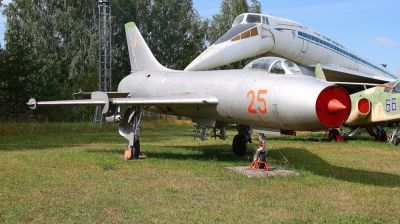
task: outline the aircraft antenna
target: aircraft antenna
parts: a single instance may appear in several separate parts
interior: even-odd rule
[[[112,82],[111,75],[111,62],[112,58],[111,53],[111,9],[110,0],[98,0],[98,10],[99,44],[99,52],[98,75],[98,83],[99,91],[106,92],[111,90]],[[105,120],[103,116],[101,106],[97,106],[95,112],[93,120],[94,126],[98,123],[100,127],[106,124]]]

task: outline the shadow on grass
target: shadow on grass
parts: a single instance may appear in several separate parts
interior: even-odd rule
[[[195,146],[183,146],[161,146],[165,150],[160,151],[156,150],[146,150],[146,148],[141,145],[141,154],[145,154],[147,158],[159,159],[172,160],[184,160],[207,161],[211,161],[209,160],[228,162],[245,161],[249,160],[248,157],[251,159],[253,151],[248,150],[249,154],[244,157],[239,157],[234,155],[231,150],[231,147],[226,145],[217,145]],[[124,149],[104,150],[100,149],[96,150],[90,149],[85,152],[92,153],[101,153],[124,154]]]
[[[284,148],[279,150],[269,150],[267,157],[268,156],[278,161],[282,160],[282,156],[279,152],[283,153],[293,166],[298,170],[308,171],[316,175],[331,178],[339,180],[368,185],[387,187],[400,187],[400,176],[386,173],[362,170],[345,167],[337,166],[330,164],[318,156],[305,149]],[[251,163],[252,155],[249,159],[246,157],[238,157],[231,153],[231,148],[224,145],[208,145],[206,146],[178,146],[181,150],[180,152],[173,152],[172,149],[178,147],[167,146],[162,148],[171,148],[171,150],[165,150],[160,152],[147,151],[142,149],[142,152],[149,158],[177,160],[185,160],[208,161],[212,160],[226,162],[250,161]],[[91,153],[101,153],[103,152],[110,153],[110,151],[98,150],[90,150]],[[113,150],[112,153],[121,154],[121,150]],[[182,149],[193,152],[186,153],[182,154]],[[247,152],[251,155],[253,150]]]
[[[279,150],[285,155],[292,165],[298,169],[302,170],[306,170],[315,174],[321,176],[332,178],[345,181],[364,184],[377,186],[390,187],[400,187],[400,176],[386,173],[362,170],[332,165],[327,162],[320,157],[316,155],[305,149],[284,148]],[[276,158],[280,158],[283,156],[276,150],[271,150],[267,155]]]

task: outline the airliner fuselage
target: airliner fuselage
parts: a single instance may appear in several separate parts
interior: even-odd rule
[[[217,67],[234,62],[256,56],[279,56],[292,60],[301,66],[303,73],[311,75],[314,75],[314,68],[317,63],[321,63],[328,81],[355,82],[385,82],[392,81],[398,77],[381,65],[366,58],[335,41],[297,22],[290,20],[262,14],[246,13],[236,18],[231,29],[192,62],[185,70],[205,70]]]

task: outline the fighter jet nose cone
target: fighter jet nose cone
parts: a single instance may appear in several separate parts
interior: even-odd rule
[[[214,45],[212,45],[185,68],[185,71],[200,71],[210,69],[217,67],[218,67],[224,64],[224,54],[219,47],[217,47]]]
[[[328,103],[327,107],[329,112],[333,113],[334,112],[340,111],[345,109],[348,108],[339,101],[340,100],[335,99],[331,99]]]
[[[342,124],[346,121],[350,114],[351,106],[351,100],[346,90],[341,87],[337,86],[329,86],[322,91],[319,95],[316,102],[316,112],[318,117],[322,123],[324,125],[329,128],[336,127]]]

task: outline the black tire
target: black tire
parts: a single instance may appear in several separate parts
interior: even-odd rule
[[[380,134],[380,141],[382,141],[386,142],[387,140],[387,135],[384,129],[383,128]]]
[[[399,141],[398,136],[394,136],[392,142],[393,140],[393,143],[396,147],[399,143]]]
[[[375,139],[377,141],[387,141],[387,136],[385,130],[383,128],[379,126],[375,126],[374,129],[375,134],[376,132]]]
[[[329,131],[329,135],[328,137],[329,141],[334,141],[336,140],[336,136],[339,135],[339,131],[336,129],[332,129]]]
[[[134,159],[138,159],[139,158],[140,150],[140,143],[138,139],[134,144],[132,148],[132,155]]]
[[[247,140],[246,142],[245,136],[241,135],[235,135],[235,137],[233,139],[232,147],[233,153],[237,156],[244,156],[246,154],[247,148]]]
[[[378,141],[378,140],[381,141],[385,141],[387,140],[387,136],[385,131],[382,129],[381,132],[377,133],[376,137],[375,135],[375,140]]]

